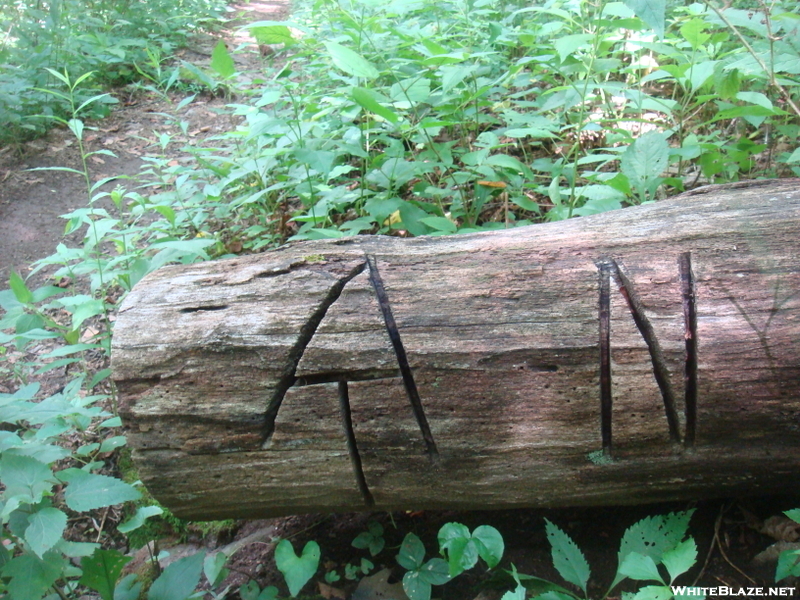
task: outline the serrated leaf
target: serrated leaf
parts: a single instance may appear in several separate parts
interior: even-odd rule
[[[785,511],[784,510],[784,514],[790,519],[796,522],[796,523],[800,523],[800,509],[793,509]]]
[[[114,592],[118,578],[124,566],[133,559],[115,550],[98,549],[90,556],[83,557],[81,561],[83,572],[79,583],[99,593],[103,600],[115,600]]]
[[[393,111],[379,102],[377,94],[367,89],[359,87],[355,87],[351,94],[354,100],[363,108],[393,123],[397,123],[399,119],[398,115]]]
[[[666,586],[646,586],[642,588],[633,596],[632,600],[670,600],[673,596],[671,588]]]
[[[224,41],[220,40],[216,45],[212,51],[210,67],[225,79],[229,78],[234,75],[236,71],[234,61],[228,52],[227,47]]]
[[[69,508],[78,512],[82,512],[113,505],[128,501],[137,500],[141,497],[140,493],[130,485],[116,478],[90,473],[75,468],[59,472],[59,478],[68,483],[64,495],[66,503]]]
[[[153,583],[148,593],[148,600],[185,600],[193,594],[200,581],[205,552],[201,552],[182,558],[166,567],[162,573]]]
[[[681,512],[644,518],[629,528],[623,536],[618,554],[618,564],[621,566],[625,558],[632,552],[651,557],[657,563],[661,562],[664,552],[676,547],[684,538],[688,529],[688,525],[694,510]],[[619,570],[611,587],[613,587],[625,577],[619,574]]]
[[[590,573],[590,568],[583,554],[569,536],[545,518],[547,536],[551,545],[553,564],[561,576],[565,580],[577,586],[585,592]]]
[[[663,39],[665,31],[665,24],[666,4],[666,0],[625,0],[625,5],[629,7],[636,15],[654,31],[659,38]]]
[[[283,539],[277,546],[275,550],[275,560],[278,570],[283,574],[292,597],[296,596],[305,584],[311,579],[318,567],[320,556],[320,548],[316,542],[310,540],[304,547],[301,556],[297,556],[290,541]]]
[[[397,556],[397,562],[404,568],[410,571],[416,570],[422,565],[425,554],[425,549],[423,544],[419,538],[413,533],[407,533],[402,543]]]
[[[785,550],[779,554],[776,570],[775,579],[776,583],[790,576],[800,576],[800,552],[796,550]]]
[[[622,155],[621,160],[621,171],[633,182],[640,182],[645,183],[659,177],[667,167],[669,155],[669,147],[664,134],[653,130],[641,136],[630,145]]]
[[[60,577],[66,560],[51,551],[42,559],[32,554],[23,554],[12,559],[2,567],[2,573],[4,577],[10,578],[7,588],[11,600],[40,600],[54,582]]]
[[[31,457],[4,453],[0,461],[0,480],[6,488],[5,497],[24,496],[26,503],[35,504],[41,501],[44,492],[50,490],[54,484],[53,474],[48,466]]]
[[[67,518],[66,514],[55,508],[50,507],[38,510],[30,516],[28,520],[29,524],[25,531],[24,539],[31,548],[40,558],[60,540],[67,523]]]
[[[674,582],[677,577],[690,569],[695,564],[697,557],[697,547],[694,539],[689,538],[680,543],[674,548],[665,552],[662,559],[662,563],[666,568],[670,576],[670,582]]]
[[[259,44],[266,45],[283,44],[287,47],[295,43],[290,28],[284,25],[266,25],[264,26],[250,26],[249,31]]]
[[[624,576],[639,581],[658,581],[663,583],[656,564],[651,557],[639,554],[634,552],[627,555],[618,571]]]
[[[135,514],[129,519],[117,527],[117,530],[126,534],[142,526],[148,518],[163,514],[163,508],[156,506],[146,506],[138,508]]]
[[[374,65],[357,53],[352,50],[334,42],[325,42],[325,45],[335,65],[343,71],[351,75],[368,79],[374,79],[379,76],[379,72]]]

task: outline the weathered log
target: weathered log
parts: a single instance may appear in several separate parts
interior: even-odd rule
[[[122,304],[115,328],[112,366],[121,398],[121,410],[142,478],[154,496],[180,516],[205,519],[375,508],[484,508],[622,503],[800,490],[800,179],[707,188],[669,201],[557,223],[462,236],[409,239],[362,237],[293,244],[256,256],[161,269],[142,280]]]

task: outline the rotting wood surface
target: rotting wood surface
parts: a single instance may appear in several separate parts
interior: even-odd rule
[[[121,398],[121,410],[142,479],[156,498],[181,517],[204,519],[265,516],[316,511],[415,508],[488,508],[625,503],[800,490],[800,179],[710,188],[660,203],[556,223],[463,236],[410,239],[363,237],[293,244],[259,255],[162,269],[141,280],[119,310],[113,342],[113,370]]]

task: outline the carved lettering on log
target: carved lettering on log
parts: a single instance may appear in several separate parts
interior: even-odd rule
[[[184,518],[233,518],[358,509],[471,508],[629,503],[800,490],[800,237],[800,180],[731,188],[566,222],[472,235],[410,240],[368,236],[293,244],[266,253],[219,262],[165,267],[142,280],[123,303],[115,326],[113,367],[120,394],[120,410],[143,480],[155,497]]]
[[[599,325],[601,436],[603,454],[610,456],[612,449],[612,395],[610,309],[610,281],[613,276],[617,281],[620,293],[625,300],[634,321],[648,348],[654,375],[663,399],[668,425],[670,439],[677,444],[681,441],[676,405],[676,396],[671,384],[666,360],[653,328],[646,315],[644,308],[624,267],[615,259],[606,257],[596,261],[599,275]],[[697,391],[697,330],[695,282],[691,267],[691,252],[684,252],[679,257],[678,264],[681,284],[684,319],[684,334],[686,346],[684,374],[684,399],[686,430],[683,442],[687,449],[694,446],[696,435]]]

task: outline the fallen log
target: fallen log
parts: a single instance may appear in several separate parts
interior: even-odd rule
[[[265,254],[161,269],[142,280],[122,304],[113,337],[113,370],[121,400],[121,412],[142,478],[154,496],[178,516],[199,519],[264,516],[315,511],[415,508],[488,508],[626,503],[800,490],[800,179],[709,187],[659,203],[562,222],[464,236],[415,238],[363,237],[291,244]]]

